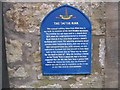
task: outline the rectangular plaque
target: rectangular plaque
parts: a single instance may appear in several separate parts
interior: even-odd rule
[[[87,16],[77,9],[71,6],[67,5],[62,5],[64,6],[61,6],[52,11],[43,19],[40,30],[41,34],[41,39],[42,65],[42,71],[43,75],[50,75],[69,74],[90,74],[91,72],[91,23]]]

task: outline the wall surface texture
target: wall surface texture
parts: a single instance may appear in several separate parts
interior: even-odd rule
[[[88,2],[74,2],[68,3],[68,4],[77,8],[82,11],[88,16],[92,23],[92,74],[90,75],[77,75],[55,76],[43,76],[41,72],[41,57],[40,42],[41,38],[40,37],[41,35],[39,30],[41,22],[43,19],[51,10],[64,4],[63,2],[50,2],[28,3],[12,3],[8,2],[10,3],[3,3],[4,19],[5,38],[6,44],[6,49],[7,57],[8,69],[9,73],[10,87],[19,88],[93,88],[114,87],[118,87],[118,73],[117,64],[118,60],[117,43],[118,37],[117,33],[118,27],[117,11],[118,11],[117,3],[113,3],[95,2],[92,3]],[[114,74],[114,79],[113,77]]]

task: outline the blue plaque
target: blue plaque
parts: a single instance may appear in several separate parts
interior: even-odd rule
[[[77,9],[71,6],[67,5],[63,5],[55,9],[48,14],[43,20],[41,24],[40,33],[41,31],[41,47],[42,57],[41,55],[42,63],[42,71],[43,75],[53,75],[76,74],[90,74],[91,72],[91,23],[87,16],[83,13]]]

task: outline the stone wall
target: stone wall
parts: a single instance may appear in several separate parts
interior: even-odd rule
[[[40,37],[41,35],[39,30],[41,22],[43,19],[51,10],[64,4],[63,2],[41,2],[37,3],[4,3],[3,7],[4,15],[4,22],[5,34],[6,46],[7,60],[9,73],[10,87],[19,88],[101,88],[105,87],[105,78],[107,77],[105,73],[105,61],[107,61],[106,55],[107,49],[106,40],[108,33],[106,34],[107,30],[106,25],[107,20],[106,11],[106,6],[107,4],[103,2],[89,3],[91,2],[74,2],[68,3],[68,4],[77,8],[85,13],[90,19],[92,23],[92,74],[90,75],[80,75],[50,76],[43,76],[41,72],[41,58]],[[116,82],[115,87],[118,86]],[[112,33],[111,31],[110,34]]]

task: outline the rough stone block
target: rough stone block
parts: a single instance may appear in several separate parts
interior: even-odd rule
[[[112,88],[117,88],[118,86],[118,37],[107,37],[106,40],[106,46],[107,44],[106,51],[106,55],[105,70],[105,76],[106,74],[105,83],[105,87],[109,88],[107,87]],[[114,84],[112,83],[115,82]]]

